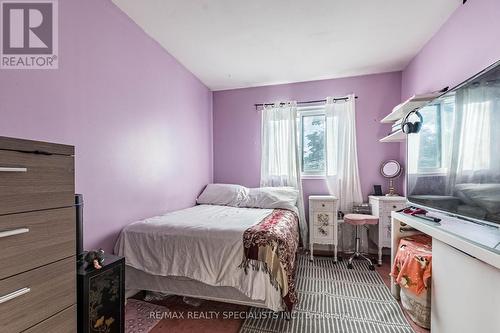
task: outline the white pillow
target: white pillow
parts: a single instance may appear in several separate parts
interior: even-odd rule
[[[240,185],[226,184],[208,184],[204,190],[197,199],[197,204],[204,204],[221,205],[238,207],[248,200],[249,189],[245,187]]]
[[[246,207],[250,207],[268,209],[276,209],[276,208],[292,210],[293,211],[297,211],[296,205],[299,193],[298,190],[291,187],[263,187],[261,188],[253,188],[249,190],[248,199],[244,205]]]

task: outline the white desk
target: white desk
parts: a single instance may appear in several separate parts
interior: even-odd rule
[[[392,212],[392,236],[391,267],[397,251],[400,238],[418,233],[429,234],[433,240],[432,278],[431,333],[484,332],[500,332],[500,229],[483,226],[470,222],[452,218],[442,214],[432,213],[432,215],[443,219],[439,224],[403,214]],[[391,277],[391,289],[393,296],[399,299],[399,288]]]

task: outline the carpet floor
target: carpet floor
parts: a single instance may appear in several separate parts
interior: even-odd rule
[[[169,310],[165,307],[142,301],[134,299],[128,299],[125,310],[125,333],[145,333],[150,332],[152,328],[156,326],[161,320],[161,314],[156,318],[150,314],[153,313],[164,313]]]
[[[163,300],[150,302],[168,308],[168,312],[174,314],[160,320],[158,324],[150,330],[150,333],[173,333],[202,332],[213,333],[217,332],[226,333],[236,333],[244,329],[251,329],[250,322],[245,323],[245,317],[240,317],[231,318],[223,317],[221,313],[241,313],[245,316],[246,311],[260,311],[256,309],[250,309],[245,306],[209,301],[202,301],[199,306],[190,305],[183,302],[183,298],[178,296],[174,296]],[[375,267],[379,275],[377,280],[378,290],[385,290],[379,286],[381,280],[386,284],[385,291],[378,291],[383,294],[389,294],[387,287],[389,284],[389,258],[384,257],[384,264],[380,267]],[[409,320],[411,326],[416,333],[428,333],[429,331],[419,327]],[[315,256],[316,261],[331,260],[327,257],[323,257]],[[340,316],[336,313],[337,321],[344,321],[346,315]],[[334,270],[342,270],[343,264],[335,265]],[[187,315],[195,313],[203,314],[201,317],[191,316]],[[219,313],[218,317],[214,316],[210,317],[210,313]],[[361,333],[370,331],[359,330],[357,332]],[[376,274],[369,270],[368,274]],[[336,280],[331,280],[326,284],[331,283]],[[354,269],[358,270],[357,264]],[[141,298],[140,293],[137,298]],[[390,308],[394,309],[393,304]],[[343,332],[339,330],[335,332]],[[393,332],[401,332],[397,330]]]
[[[285,320],[280,316],[267,310],[252,308],[249,316],[245,321],[240,331],[242,333],[315,333],[338,332],[347,333],[370,332],[397,333],[414,333],[397,302],[392,296],[378,273],[370,270],[366,262],[355,262],[355,269],[347,269],[346,261],[335,264],[331,258],[316,257],[312,263],[305,254],[298,257],[297,288],[299,302],[294,309],[289,320]]]

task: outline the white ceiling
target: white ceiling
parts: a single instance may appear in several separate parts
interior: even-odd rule
[[[216,90],[342,77],[401,70],[432,36],[460,4],[460,0],[291,0],[112,0],[153,38],[211,89]]]

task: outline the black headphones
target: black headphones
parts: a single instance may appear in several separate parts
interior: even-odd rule
[[[417,133],[421,130],[423,122],[423,118],[421,114],[417,110],[413,110],[405,116],[402,122],[401,128],[402,128],[403,133],[408,134]],[[419,119],[416,121],[409,121],[408,118],[413,114],[417,115]]]

